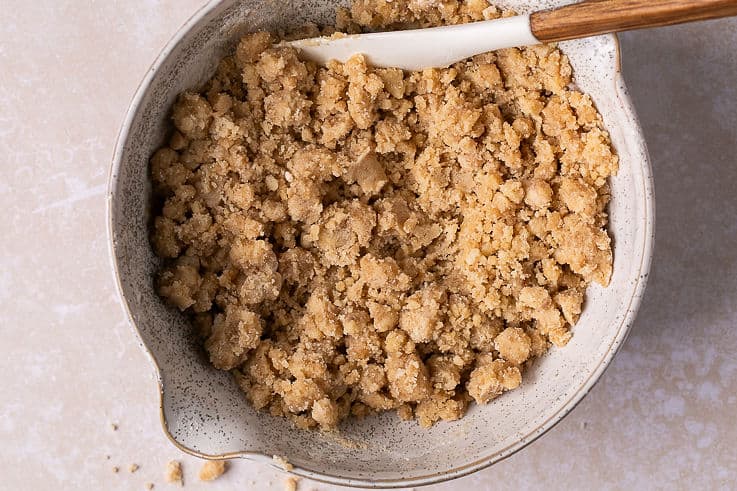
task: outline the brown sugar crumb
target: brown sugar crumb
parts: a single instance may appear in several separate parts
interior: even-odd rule
[[[462,418],[470,403],[484,404],[520,385],[529,361],[567,343],[581,312],[587,286],[594,281],[606,287],[612,273],[611,239],[607,233],[608,178],[618,171],[618,159],[592,99],[571,87],[572,71],[567,58],[555,46],[542,45],[482,54],[445,68],[411,72],[371,67],[363,55],[321,66],[301,61],[293,49],[275,46],[277,35],[258,33],[246,35],[201,91],[181,94],[172,111],[174,130],[169,142],[152,156],[149,172],[157,198],[150,244],[163,263],[155,281],[158,293],[192,320],[214,367],[232,372],[254,408],[288,418],[300,428],[319,428],[327,434],[346,418],[391,410],[424,426]],[[472,22],[510,14],[480,1],[359,0],[338,15],[337,28],[345,33]],[[292,468],[284,459],[274,458],[286,471]]]
[[[219,478],[225,473],[228,467],[229,463],[228,461],[219,460],[215,461],[206,461],[201,468],[199,474],[199,479],[202,481],[212,481]]]
[[[134,473],[140,468],[138,464],[131,464],[129,467],[129,471],[130,473]]]
[[[298,487],[299,479],[294,477],[289,477],[285,479],[284,484],[284,490],[287,491],[297,491]]]
[[[287,472],[291,472],[294,468],[294,467],[285,457],[274,455],[273,458],[274,463],[278,465],[280,467],[285,471]]]
[[[177,483],[181,486],[183,486],[183,477],[182,466],[179,461],[170,461],[167,465],[165,473],[165,481],[168,483]]]

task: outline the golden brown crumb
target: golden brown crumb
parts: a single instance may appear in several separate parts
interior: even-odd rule
[[[297,491],[298,487],[299,479],[294,477],[289,477],[285,479],[284,484],[284,490],[287,491]]]
[[[119,467],[117,466],[113,466],[112,469],[113,473],[118,473],[119,471]]]
[[[134,473],[140,468],[138,464],[131,464],[129,467],[129,471],[130,473]]]
[[[119,427],[118,424],[115,423],[111,423],[111,427],[112,431],[117,431]]]
[[[177,483],[181,486],[183,486],[183,477],[182,466],[179,461],[170,461],[167,465],[165,475],[165,479],[167,483]]]
[[[199,479],[202,481],[212,481],[217,479],[225,473],[228,467],[229,463],[228,461],[220,460],[215,461],[206,461],[201,468],[199,474]]]
[[[294,467],[285,457],[274,455],[273,458],[274,463],[278,465],[280,467],[285,471],[287,472],[291,472],[294,468]]]
[[[607,233],[608,178],[617,172],[618,159],[590,97],[571,88],[572,70],[567,58],[554,46],[544,45],[486,53],[442,69],[428,69],[418,72],[372,68],[362,54],[324,67],[301,61],[293,49],[273,46],[274,34],[248,34],[201,92],[182,93],[171,112],[175,130],[168,144],[151,158],[151,180],[162,205],[156,209],[150,243],[164,264],[156,279],[158,293],[192,318],[214,367],[232,372],[254,408],[291,419],[298,428],[334,429],[344,418],[391,410],[424,426],[462,418],[471,402],[483,404],[520,385],[527,361],[569,341],[589,283],[608,284],[612,269],[611,241]],[[352,34],[361,30],[463,23],[509,15],[483,1],[418,2],[405,0],[359,0],[337,16],[338,29]],[[315,28],[301,34],[317,35]]]
[[[529,358],[531,349],[531,342],[529,337],[523,329],[516,327],[509,327],[495,337],[495,346],[501,357],[515,364],[520,364],[524,362]]]
[[[518,387],[521,381],[521,376],[519,368],[511,364],[500,359],[489,362],[485,360],[477,360],[478,367],[471,372],[467,386],[469,395],[475,399],[477,403],[485,403],[498,396],[505,391],[514,389]]]
[[[154,483],[149,482],[145,484],[146,489],[150,491],[151,490],[155,488]]]

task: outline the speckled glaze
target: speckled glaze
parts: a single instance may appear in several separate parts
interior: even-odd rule
[[[574,68],[576,84],[593,98],[606,123],[621,160],[619,174],[611,180],[610,230],[614,240],[614,271],[610,287],[590,286],[584,310],[570,343],[563,349],[554,349],[528,371],[521,387],[484,406],[472,405],[467,415],[458,422],[438,424],[426,431],[413,422],[401,422],[393,413],[346,423],[341,428],[341,438],[356,444],[348,449],[336,438],[292,428],[286,420],[258,414],[250,407],[230,376],[211,367],[195,340],[192,328],[178,312],[166,307],[153,291],[153,275],[159,264],[148,244],[149,202],[148,159],[169,132],[168,111],[178,93],[206,82],[218,62],[244,32],[259,30],[285,30],[310,21],[331,24],[335,3],[321,0],[297,0],[292,2],[215,0],[195,14],[168,45],[146,75],[134,99],[120,133],[111,171],[108,204],[108,225],[112,260],[120,293],[142,345],[151,358],[161,389],[161,415],[163,428],[174,444],[188,453],[211,458],[247,458],[272,464],[272,455],[285,456],[295,467],[294,474],[336,484],[382,488],[423,485],[462,476],[493,464],[529,444],[563,418],[592,388],[624,341],[643,295],[652,252],[654,208],[650,165],[643,136],[619,71],[618,43],[613,35],[560,44]],[[548,2],[510,0],[496,3],[522,12],[570,2],[552,0]]]

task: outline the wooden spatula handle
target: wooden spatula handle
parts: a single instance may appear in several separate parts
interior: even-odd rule
[[[554,42],[619,31],[661,26],[737,15],[737,0],[589,0],[551,10],[536,12],[531,15],[531,26],[533,34],[542,42]]]

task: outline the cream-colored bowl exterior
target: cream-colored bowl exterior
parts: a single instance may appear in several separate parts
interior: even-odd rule
[[[603,116],[621,160],[619,175],[613,178],[610,229],[614,242],[614,274],[609,288],[589,287],[585,308],[568,347],[553,350],[529,370],[520,389],[511,392],[484,406],[473,405],[461,421],[438,424],[428,431],[389,414],[346,423],[341,429],[341,438],[356,444],[347,449],[337,438],[292,428],[287,421],[254,412],[228,374],[214,370],[208,363],[183,316],[164,305],[153,290],[153,277],[159,263],[148,243],[150,188],[147,171],[149,155],[162,143],[169,128],[168,111],[178,93],[203,83],[212,73],[216,63],[244,32],[262,29],[273,30],[299,26],[306,21],[331,22],[335,3],[326,1],[218,0],[209,3],[193,16],[167,46],[146,75],[134,99],[121,130],[112,165],[108,203],[108,222],[112,261],[123,303],[144,349],[150,354],[152,365],[141,370],[155,370],[161,392],[162,427],[175,445],[192,454],[214,458],[246,458],[273,464],[272,455],[284,456],[295,466],[294,474],[332,483],[383,488],[422,485],[462,476],[490,465],[514,453],[540,436],[567,414],[595,384],[625,339],[643,294],[652,252],[654,209],[651,171],[644,139],[620,73],[618,42],[613,35],[560,44],[574,67],[576,84],[591,96]],[[500,3],[524,13],[542,2],[509,0]],[[568,2],[548,1],[548,7]]]

